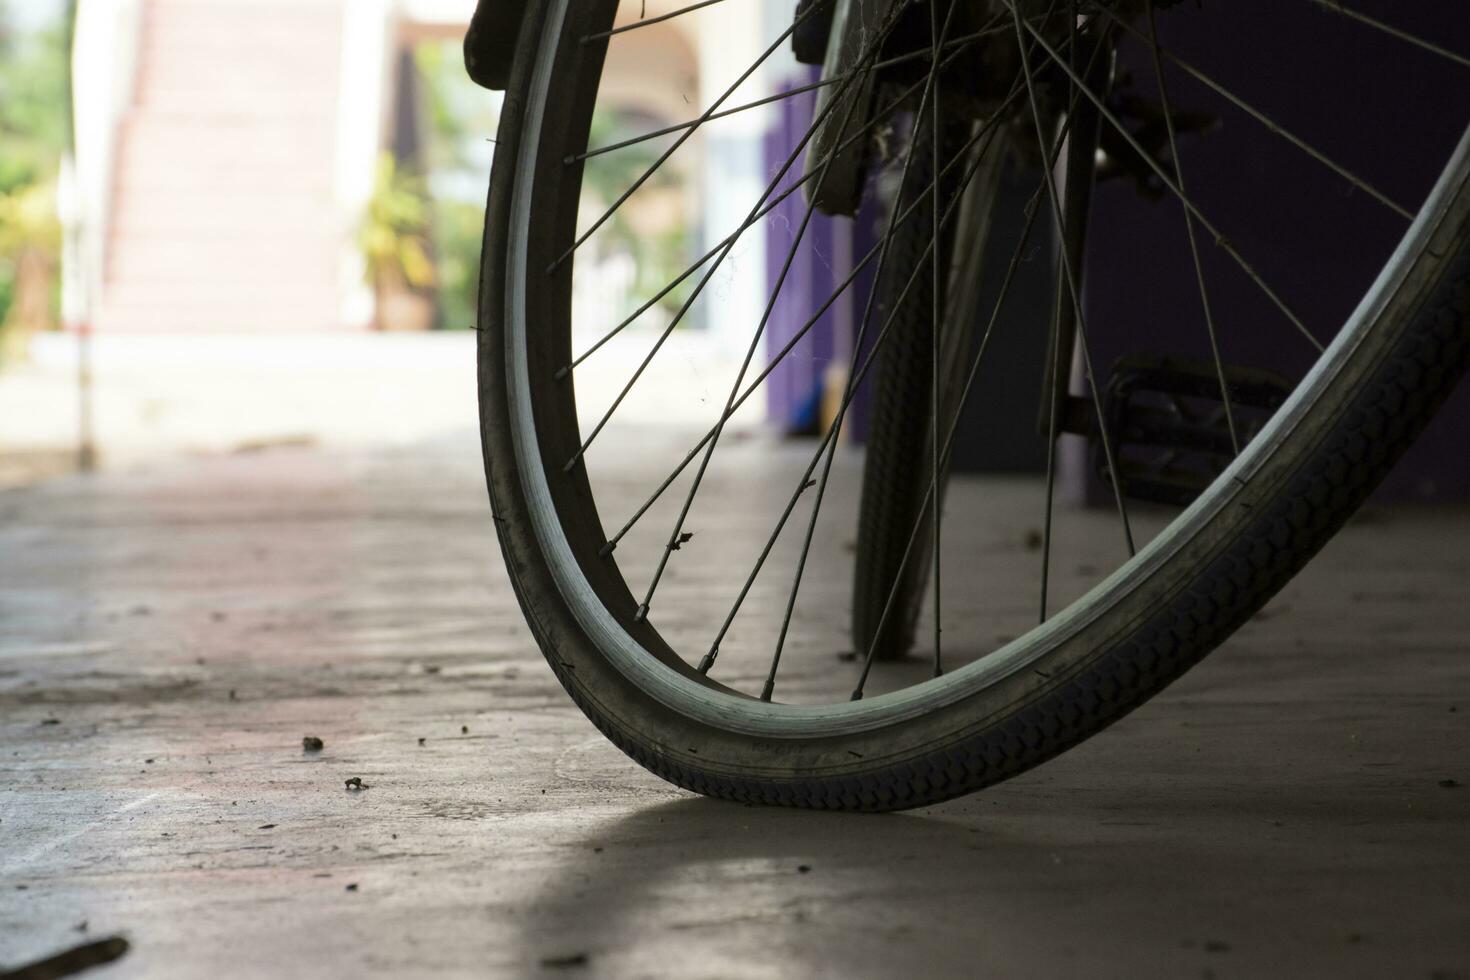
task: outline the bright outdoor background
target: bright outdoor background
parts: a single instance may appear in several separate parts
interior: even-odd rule
[[[459,47],[474,0],[0,0],[0,476],[0,485],[23,482],[75,466],[79,441],[91,441],[101,466],[122,466],[176,453],[245,451],[279,443],[394,443],[474,430],[473,328],[483,210],[501,96],[475,87],[464,74]],[[764,143],[775,117],[757,111],[698,138],[578,261],[578,329],[595,332],[671,278],[704,246],[707,229],[728,225],[729,195],[704,195],[702,187],[740,188],[762,179]],[[639,32],[612,57],[593,134],[598,144],[696,116],[701,102],[757,57],[773,23],[791,17],[792,0],[765,0],[720,7]],[[605,207],[651,159],[652,150],[611,156],[588,170],[586,209]],[[729,358],[728,325],[700,309],[678,333],[694,358]],[[755,96],[789,82],[797,68],[783,50],[741,92]],[[764,244],[756,235],[730,263],[747,277],[764,277]],[[629,406],[629,420],[658,421],[663,415],[657,401]],[[738,298],[754,291],[733,272],[719,294]],[[649,0],[649,16],[672,5]]]

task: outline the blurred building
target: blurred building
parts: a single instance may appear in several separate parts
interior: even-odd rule
[[[375,323],[375,301],[354,236],[370,194],[379,150],[404,146],[403,55],[423,39],[462,37],[474,0],[80,0],[75,51],[79,237],[70,254],[69,321],[88,320],[100,334],[361,331]],[[697,114],[706,80],[730,78],[759,54],[766,6],[790,10],[787,0],[716,7],[639,31],[615,46],[605,91],[649,118],[679,121]],[[762,116],[755,114],[712,135],[702,153],[710,185],[733,190],[760,186]],[[710,195],[701,225],[724,228],[735,220],[721,210],[748,194]],[[741,265],[752,278],[763,275],[764,260],[759,242]],[[654,16],[675,4],[650,0],[645,14]]]

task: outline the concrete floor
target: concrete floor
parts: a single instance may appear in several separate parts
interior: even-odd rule
[[[1470,977],[1470,578],[1470,512],[1393,512],[1358,520],[1268,611],[1201,668],[1099,738],[1036,771],[971,798],[912,814],[874,818],[757,810],[691,798],[639,770],[602,742],[554,684],[520,619],[495,548],[472,435],[388,451],[293,448],[191,460],[0,493],[0,966],[14,966],[97,937],[125,934],[132,951],[97,977],[521,976]],[[322,754],[302,754],[305,734],[326,740]]]

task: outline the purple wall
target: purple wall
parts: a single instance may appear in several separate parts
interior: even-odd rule
[[[1470,118],[1470,71],[1305,2],[1239,0],[1228,4],[1183,5],[1159,19],[1165,46],[1410,208],[1416,208]],[[1408,225],[1405,221],[1176,69],[1169,78],[1175,108],[1212,113],[1221,119],[1217,131],[1186,139],[1182,151],[1185,179],[1202,209],[1325,343],[1343,323]],[[1180,208],[1171,195],[1146,201],[1126,179],[1102,183],[1095,196],[1085,288],[1092,359],[1102,375],[1120,355],[1143,352],[1208,358],[1209,348]],[[1224,360],[1299,378],[1316,357],[1313,349],[1207,234],[1201,237],[1206,276]],[[1470,458],[1464,434],[1470,426],[1470,390],[1462,387],[1389,479],[1378,499],[1470,500]],[[828,315],[771,378],[770,413],[788,431],[810,431],[826,365],[834,355],[846,357],[866,288]],[[809,233],[819,249],[801,249],[772,320],[768,352],[789,339],[848,269],[833,257],[862,254],[874,236],[846,221],[817,217]],[[1042,455],[1023,452],[1025,440],[1034,440],[1035,387],[1028,384],[981,395],[1014,399],[1014,406],[987,405],[987,440],[997,439],[996,426],[1016,429],[999,437],[1020,448],[1000,462],[981,447],[959,448],[961,468],[1031,470]],[[1387,0],[1358,0],[1356,8],[1459,51],[1470,51],[1470,19],[1459,2],[1407,6]],[[1000,328],[1016,333],[1015,357],[1029,359],[1050,317],[1046,290],[1026,288],[1016,297]],[[784,101],[780,127],[767,138],[767,161],[772,175],[807,128],[815,97],[809,94]],[[779,207],[767,225],[769,277],[774,282],[806,207],[799,192]],[[1120,67],[1137,95],[1158,98],[1147,49],[1130,40],[1120,54]],[[1041,370],[1036,364],[1006,368],[1013,374]],[[1019,175],[1016,186],[1030,186],[1038,177]],[[863,398],[853,408],[862,432]]]
[[[1470,119],[1470,71],[1306,3],[1238,0],[1230,4],[1186,5],[1160,21],[1164,46],[1414,211]],[[1180,151],[1190,196],[1324,343],[1336,334],[1407,227],[1407,222],[1179,71],[1169,76],[1171,102],[1178,107],[1218,114],[1219,131],[1193,138]],[[1171,195],[1150,204],[1124,180],[1101,184],[1095,198],[1087,268],[1087,301],[1094,362],[1101,373],[1120,355],[1143,350],[1208,358],[1207,337],[1179,204]],[[1293,381],[1313,362],[1316,352],[1207,234],[1201,249],[1224,360],[1277,370]],[[1461,389],[1381,490],[1381,498],[1470,499],[1470,456],[1463,433],[1470,424],[1470,391]],[[1470,19],[1461,3],[1405,5],[1383,0],[1358,0],[1356,8],[1462,52],[1470,50]],[[1148,50],[1133,41],[1120,53],[1120,68],[1132,74],[1136,93],[1157,97]]]

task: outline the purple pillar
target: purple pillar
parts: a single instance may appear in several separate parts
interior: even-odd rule
[[[808,320],[831,296],[873,242],[872,219],[864,215],[855,220],[813,213],[799,248],[791,249],[809,208],[804,193],[798,190],[774,209],[765,221],[769,289],[775,289],[789,258],[791,264],[778,294],[767,333],[767,357],[773,357],[807,326]],[[830,364],[847,364],[870,285],[871,264],[801,338],[766,382],[768,411],[773,422],[790,435],[816,432]],[[768,173],[773,178],[808,131],[813,117],[817,93],[811,91],[779,102],[779,122],[766,137],[765,148]],[[866,400],[861,390],[850,411],[851,431],[862,433],[866,417]],[[780,190],[787,189],[803,175],[804,156],[789,170]],[[814,68],[788,82],[788,89],[815,80],[818,71]]]

